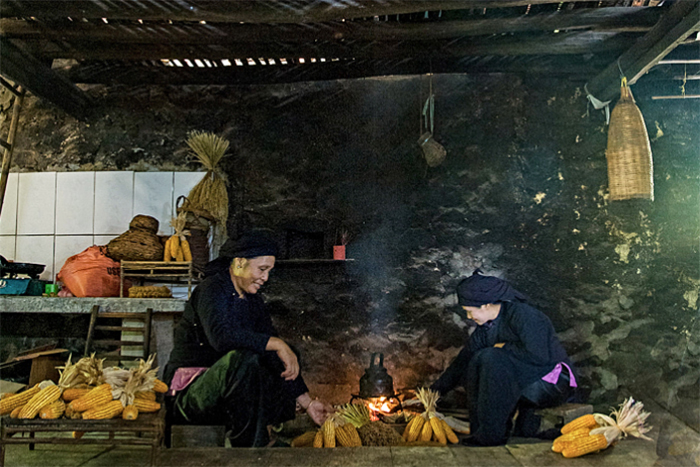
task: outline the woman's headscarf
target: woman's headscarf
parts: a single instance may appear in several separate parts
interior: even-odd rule
[[[269,235],[266,231],[258,230],[248,232],[236,240],[229,238],[221,247],[218,258],[206,264],[204,271],[204,276],[207,277],[222,271],[227,270],[234,258],[251,258],[259,256],[277,256],[279,248],[277,244]]]
[[[482,275],[478,268],[470,277],[466,278],[459,283],[457,287],[458,302],[460,306],[480,306],[485,304],[517,300],[520,301],[527,301],[527,296],[518,291],[505,281],[496,277]]]

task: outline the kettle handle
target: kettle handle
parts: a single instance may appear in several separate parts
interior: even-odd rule
[[[383,353],[377,352],[371,353],[370,368],[376,367],[375,366],[375,361],[378,354],[379,357],[379,364],[377,365],[376,366],[381,367],[383,366]]]

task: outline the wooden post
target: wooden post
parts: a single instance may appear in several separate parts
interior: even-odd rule
[[[9,173],[14,145],[15,137],[18,125],[19,116],[25,93],[25,91],[20,85],[17,89],[18,92],[13,103],[13,112],[7,140],[9,147],[5,148],[3,156],[0,178],[0,215],[2,214],[2,210]]]

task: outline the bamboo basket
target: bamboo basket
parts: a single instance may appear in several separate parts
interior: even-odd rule
[[[635,102],[625,79],[623,79],[620,99],[611,113],[606,154],[607,162],[610,200],[645,199],[653,200],[653,165],[651,149],[647,131],[642,114]]]
[[[445,148],[439,143],[433,139],[433,135],[429,132],[425,132],[419,137],[418,143],[421,148],[427,164],[431,167],[437,167],[445,160],[446,154]]]

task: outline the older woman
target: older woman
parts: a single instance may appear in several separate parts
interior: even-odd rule
[[[312,400],[301,375],[297,355],[283,339],[279,338],[258,292],[268,279],[277,255],[277,245],[263,234],[248,235],[233,243],[228,253],[229,267],[208,277],[195,289],[175,332],[174,348],[165,371],[165,379],[170,382],[174,394],[173,414],[174,420],[202,424],[226,424],[230,431],[230,439],[233,446],[265,446],[269,441],[267,427],[294,418],[296,405],[300,405],[317,424],[322,424],[331,408],[320,401]]]
[[[458,386],[464,387],[467,391],[471,436],[462,442],[467,445],[504,445],[509,437],[510,423],[517,407],[519,412],[514,433],[519,436],[535,436],[540,420],[534,414],[535,409],[557,405],[571,397],[576,384],[571,362],[559,341],[549,318],[526,302],[526,297],[500,278],[482,275],[478,269],[472,276],[463,280],[457,287],[459,303],[477,327],[455,360],[431,387],[443,394]]]

